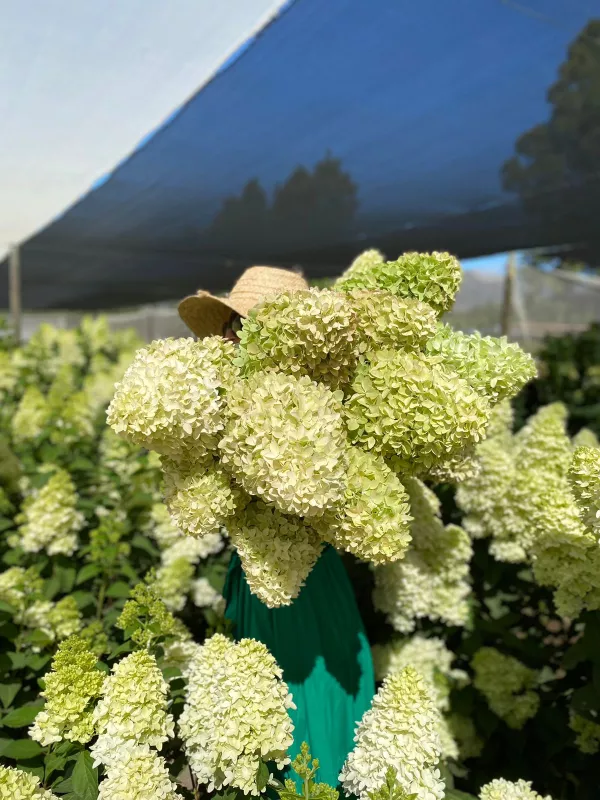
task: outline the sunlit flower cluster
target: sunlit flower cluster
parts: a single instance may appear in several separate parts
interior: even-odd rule
[[[482,787],[478,800],[552,800],[550,795],[543,797],[533,790],[530,782],[522,780],[516,782],[512,782],[502,779],[496,779]]]
[[[473,448],[485,438],[493,409],[504,397],[510,399],[533,374],[533,361],[517,346],[492,337],[455,334],[437,318],[451,307],[461,280],[461,264],[448,253],[406,253],[395,261],[386,261],[379,251],[367,251],[357,258],[331,289],[287,291],[264,298],[242,322],[238,348],[214,335],[199,342],[188,339],[157,341],[138,352],[117,388],[107,416],[114,431],[129,441],[161,454],[166,501],[173,525],[154,518],[148,529],[163,548],[177,540],[173,526],[192,538],[212,536],[225,527],[239,552],[252,592],[273,607],[293,601],[326,542],[375,565],[397,564],[398,572],[388,573],[387,597],[397,593],[401,630],[410,630],[422,615],[463,625],[467,616],[465,567],[471,553],[467,535],[459,528],[428,521],[424,526],[436,530],[413,544],[406,482],[415,476],[432,482],[472,479],[481,466]],[[165,586],[176,574],[172,568],[162,593],[172,607],[177,607],[174,593],[169,600]]]
[[[326,386],[312,382],[306,375],[299,378],[281,373],[256,374],[234,387],[228,399],[228,407],[232,418],[219,445],[222,462],[246,491],[272,504],[283,513],[294,514],[307,517],[318,516],[341,500],[344,486],[346,436],[339,400]]]
[[[537,581],[554,588],[554,599],[558,612],[565,616],[577,616],[583,608],[600,609],[600,557],[597,524],[598,503],[596,490],[600,450],[592,446],[575,448],[566,431],[566,408],[556,403],[540,409],[515,436],[511,430],[512,420],[508,414],[493,420],[493,435],[476,448],[480,474],[460,485],[456,495],[458,504],[466,514],[465,529],[474,537],[490,537],[490,551],[498,560],[531,564]],[[594,443],[593,437],[586,436],[587,441]]]
[[[402,634],[412,632],[418,619],[426,618],[442,621],[450,625],[465,625],[469,616],[468,596],[470,592],[469,575],[469,564],[472,553],[472,546],[468,534],[457,525],[444,525],[439,515],[439,504],[434,494],[417,479],[409,478],[404,481],[410,498],[410,508],[413,519],[411,530],[412,541],[405,557],[396,563],[379,566],[375,571],[375,588],[373,598],[375,606],[386,615],[391,625]]]
[[[371,709],[364,715],[357,729],[354,750],[350,753],[340,775],[340,780],[346,793],[365,800],[373,793],[384,786],[389,767],[395,771],[396,780],[402,790],[419,800],[441,800],[444,796],[444,785],[437,766],[441,753],[439,734],[440,713],[425,682],[412,667],[406,667],[401,671],[390,675],[384,682],[373,701]]]
[[[93,712],[93,721],[99,737],[92,750],[95,760],[110,765],[118,756],[119,747],[123,741],[130,741],[140,745],[147,745],[159,749],[174,733],[173,718],[166,712],[168,687],[154,657],[144,650],[134,652],[117,663],[103,685],[101,698]]]
[[[245,794],[258,795],[257,774],[260,761],[275,761],[281,769],[289,761],[287,750],[292,743],[292,723],[287,711],[294,706],[286,684],[281,679],[281,671],[263,643],[246,638],[236,644],[217,633],[198,650],[189,667],[185,706],[179,722],[180,731],[191,768],[198,782],[210,791],[228,786],[242,790]]]
[[[244,323],[240,336],[240,347],[239,362],[246,373],[272,368],[300,376],[305,375],[317,381],[322,381],[333,387],[347,383],[355,365],[355,346],[356,316],[349,300],[344,294],[315,288],[304,291],[286,292],[268,298],[253,309]]]
[[[376,251],[370,251],[370,255],[365,254],[357,259],[335,284],[336,290],[347,291],[353,289],[384,290],[399,297],[417,299],[426,303],[439,313],[450,310],[454,302],[454,298],[462,280],[462,269],[457,259],[448,253],[439,252],[427,253],[406,252],[395,261],[377,261]]]
[[[193,563],[184,557],[180,557],[169,561],[169,563],[161,565],[156,571],[155,577],[151,584],[153,589],[169,610],[174,611],[179,611],[183,609],[192,586],[195,571]]]
[[[13,768],[8,768],[0,765],[0,800],[60,800],[57,796],[50,791],[45,789],[40,786],[40,779],[32,773]]]
[[[212,585],[206,577],[200,577],[193,582],[192,589],[192,598],[195,605],[200,608],[210,608],[218,613],[222,613],[225,609],[225,601],[223,597]]]
[[[485,697],[492,711],[505,721],[510,728],[519,729],[532,717],[536,715],[540,702],[539,695],[536,690],[538,674],[515,658],[490,647],[483,647],[478,650],[472,660],[474,675],[473,684]]]
[[[94,725],[89,703],[100,695],[105,674],[96,668],[97,660],[84,641],[77,636],[68,639],[60,645],[52,662],[52,671],[46,674],[44,681],[45,686],[40,695],[45,698],[45,706],[38,714],[30,731],[31,738],[38,741],[44,746],[66,739],[70,741],[85,743],[91,739],[94,734]]]
[[[118,756],[107,765],[106,776],[99,786],[98,800],[168,800],[176,800],[181,798],[171,779],[165,760],[149,747],[139,745],[129,741],[122,743],[118,752]]]
[[[365,560],[376,564],[393,562],[403,557],[410,542],[410,529],[411,517],[406,490],[397,476],[380,457],[352,446],[348,451],[348,464],[345,493],[342,504],[315,520],[314,526],[324,540]]]
[[[448,712],[450,707],[449,696],[452,687],[466,684],[469,680],[466,671],[452,667],[454,655],[440,638],[427,638],[418,634],[409,639],[399,639],[384,645],[375,645],[372,650],[376,679],[381,680],[391,674],[397,673],[407,666],[413,667],[427,684],[438,709],[442,713]],[[442,755],[446,758],[458,758],[459,748],[455,741],[450,723],[444,716],[440,716],[439,732]]]
[[[77,547],[77,534],[84,522],[83,514],[76,509],[77,497],[75,487],[68,472],[64,470],[57,470],[40,490],[26,499],[23,505],[21,514],[16,519],[21,523],[17,534],[11,544],[18,544],[24,551],[32,553],[44,550],[50,555],[62,554],[71,555]]]
[[[118,385],[107,413],[108,422],[115,431],[136,444],[173,457],[190,456],[201,456],[215,448],[218,434],[224,426],[224,391],[234,378],[233,345],[218,336],[198,342],[190,338],[158,340],[137,352],[135,358]]]
[[[584,717],[572,711],[569,720],[569,726],[576,735],[575,743],[581,752],[587,754],[596,754],[600,749],[600,724]]]
[[[17,442],[30,441],[38,438],[43,432],[50,417],[50,408],[44,395],[37,386],[29,386],[22,395],[11,423],[13,439]]]
[[[228,530],[231,540],[238,552],[250,590],[269,607],[289,605],[299,592],[322,550],[321,539],[314,529],[297,517],[287,516],[259,500],[254,500],[230,521]]]

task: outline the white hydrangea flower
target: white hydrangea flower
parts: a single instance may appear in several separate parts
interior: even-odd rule
[[[26,552],[34,553],[44,550],[50,555],[64,554],[71,555],[75,552],[78,541],[77,534],[86,522],[83,514],[76,509],[77,497],[75,487],[68,472],[64,470],[57,470],[43,487],[25,500],[21,514],[16,518],[20,525],[18,532],[11,541],[12,545],[18,544]]]
[[[190,466],[185,467],[167,458],[162,459],[164,475],[165,501],[174,524],[184,533],[189,536],[202,537],[220,529],[237,510],[245,505],[247,498],[237,485],[233,483],[230,476],[215,459],[210,457],[204,460],[199,459]]]
[[[219,445],[221,460],[247,493],[258,496],[284,513],[307,517],[318,516],[342,499],[345,479],[347,439],[341,412],[340,393],[333,393],[326,386],[312,382],[307,376],[297,377],[280,373],[258,373],[236,385],[228,396],[228,404],[231,420]]]
[[[130,740],[140,744],[146,744],[160,749],[163,743],[173,736],[174,726],[172,717],[166,713],[168,687],[154,657],[145,651],[136,651],[123,659],[114,666],[111,673],[105,680],[100,701],[94,711],[93,719],[97,731],[100,735],[98,742],[91,750],[97,761],[102,759],[102,753],[106,748],[106,742],[111,739]]]
[[[164,759],[147,746],[142,746],[129,741],[122,742],[118,751],[114,751],[106,769],[106,776],[99,786],[98,800],[176,800],[182,796],[177,792],[171,779]]]
[[[37,386],[30,386],[25,391],[19,402],[17,409],[11,421],[11,428],[13,437],[16,442],[30,441],[38,438],[43,432],[50,419],[50,409],[46,399]]]
[[[186,604],[187,596],[191,589],[195,570],[193,564],[185,558],[180,557],[160,566],[157,570],[151,585],[156,594],[163,602],[170,611],[181,611]]]
[[[164,549],[161,554],[161,564],[167,566],[174,561],[180,559],[184,559],[190,563],[195,565],[211,556],[220,553],[224,546],[224,541],[223,536],[219,533],[208,533],[199,539],[181,534],[179,538],[175,542]]]
[[[391,768],[395,771],[398,784],[405,792],[414,794],[417,800],[442,800],[446,791],[437,766],[441,753],[439,733],[441,715],[425,682],[413,668],[406,667],[401,671],[386,678],[373,701],[371,709],[365,713],[357,729],[354,749],[349,755],[340,775],[340,780],[346,793],[367,800],[369,795],[385,785],[387,772]]]
[[[186,538],[182,531],[175,525],[171,518],[167,505],[162,502],[157,502],[152,505],[150,512],[150,519],[148,532],[161,548],[168,548],[172,545]]]
[[[469,563],[472,555],[472,545],[468,534],[457,525],[444,526],[439,514],[439,502],[433,493],[417,479],[407,477],[405,484],[411,503],[411,513],[414,519],[411,528],[412,543],[403,559],[395,563],[380,566],[375,569],[375,587],[373,598],[375,606],[386,615],[391,625],[401,633],[413,632],[417,619],[426,618],[441,620],[450,625],[465,626],[469,616],[468,598],[470,593]]]
[[[552,800],[550,795],[543,797],[531,788],[531,782],[520,780],[513,782],[502,779],[496,779],[482,787],[479,796],[480,800]]]
[[[50,791],[41,787],[39,778],[33,774],[14,768],[8,768],[0,765],[0,800],[60,800],[57,796]]]
[[[271,608],[288,605],[297,597],[305,581],[322,551],[321,537],[310,527],[298,517],[286,516],[259,500],[254,500],[231,520],[229,526],[229,535],[238,552],[250,590]]]
[[[215,449],[224,424],[224,395],[236,372],[233,361],[235,350],[232,343],[217,336],[197,341],[191,338],[157,340],[137,352],[123,379],[116,387],[115,395],[107,412],[108,423],[116,433],[141,446],[176,458],[185,455],[190,458],[201,456]]]
[[[222,595],[213,588],[208,579],[204,577],[200,577],[192,583],[192,598],[195,605],[200,608],[210,608],[220,614],[224,612],[225,608],[225,600]]]
[[[275,761],[280,769],[289,762],[287,751],[293,741],[293,726],[287,710],[295,707],[275,660],[263,644],[251,639],[243,639],[237,644],[216,633],[198,650],[189,667],[185,706],[179,722],[180,733],[190,765],[199,783],[206,786],[209,792],[229,786],[255,796],[259,794],[256,779],[260,760]]]

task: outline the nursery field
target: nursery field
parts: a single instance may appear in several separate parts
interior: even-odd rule
[[[246,797],[386,800],[596,800],[600,783],[600,451],[600,336],[596,327],[579,336],[548,341],[537,361],[507,340],[461,334],[440,322],[460,284],[460,265],[448,254],[409,254],[392,263],[369,250],[333,285],[267,301],[244,321],[238,349],[218,337],[158,341],[145,347],[130,330],[111,331],[103,318],[87,318],[73,331],[42,326],[24,346],[0,338],[0,800],[160,800]],[[236,639],[225,614],[224,584],[234,548],[240,557],[251,590],[270,609],[292,604],[326,544],[342,552],[372,649],[379,694],[361,722],[337,787],[320,783],[316,753],[296,741],[287,711],[294,705],[280,668],[263,643]]]

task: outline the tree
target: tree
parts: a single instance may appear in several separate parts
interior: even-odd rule
[[[552,108],[549,120],[535,126],[520,136],[515,145],[515,155],[502,166],[503,187],[519,194],[526,212],[537,218],[543,226],[565,241],[575,243],[573,249],[555,248],[543,254],[566,266],[577,267],[586,264],[596,268],[600,267],[600,239],[597,232],[597,216],[600,205],[600,20],[591,20],[569,47],[567,58],[559,68],[558,80],[548,90],[547,98]]]

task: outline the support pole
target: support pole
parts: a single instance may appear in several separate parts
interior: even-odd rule
[[[502,309],[501,324],[501,335],[505,336],[509,336],[510,332],[512,317],[513,297],[513,293],[516,265],[515,252],[511,252],[508,257],[504,283],[504,293]]]
[[[21,343],[22,325],[21,284],[20,250],[18,244],[10,247],[9,260],[9,296],[10,310],[13,328],[13,334],[17,344]]]

